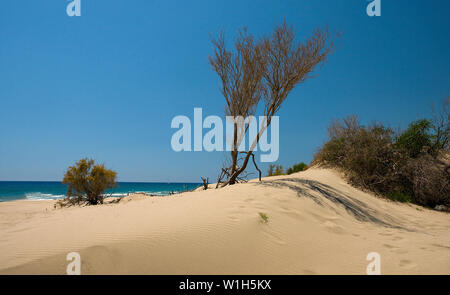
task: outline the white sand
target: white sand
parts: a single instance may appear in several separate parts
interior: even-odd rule
[[[374,251],[381,254],[381,273],[386,274],[450,274],[450,215],[407,204],[393,203],[351,187],[334,171],[314,168],[294,175],[265,178],[262,184],[253,181],[216,190],[198,191],[167,197],[129,197],[117,204],[99,206],[53,209],[54,201],[17,201],[0,203],[0,273],[41,274],[64,274],[67,266],[66,254],[75,251],[81,254],[83,274],[365,274],[367,264],[366,255]],[[258,212],[264,212],[269,218],[268,223],[263,223]]]

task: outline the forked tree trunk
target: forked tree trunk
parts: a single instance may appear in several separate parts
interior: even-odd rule
[[[255,166],[259,173],[259,181],[261,181],[261,172],[259,168],[257,167],[253,152],[254,149],[258,143],[262,135],[267,129],[271,122],[272,117],[274,112],[271,109],[269,112],[269,117],[268,115],[267,121],[259,131],[257,135],[248,152],[244,152],[242,153],[246,153],[245,159],[244,160],[242,166],[233,173],[231,173],[231,175],[229,179],[223,186],[236,184],[236,180],[241,173],[247,168],[248,162],[251,156],[253,157],[253,162]]]

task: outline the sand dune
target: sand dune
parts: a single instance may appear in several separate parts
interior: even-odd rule
[[[67,266],[66,254],[73,251],[81,253],[83,274],[365,274],[367,264],[366,255],[370,252],[378,252],[381,256],[381,273],[386,274],[450,274],[450,215],[407,204],[394,203],[361,191],[348,185],[336,171],[314,168],[288,176],[264,178],[262,183],[255,181],[214,190],[191,192],[169,197],[153,197],[131,196],[115,204],[92,207],[53,209],[54,201],[14,201],[0,204],[0,274],[64,274]],[[260,211],[269,217],[267,224],[262,222]]]

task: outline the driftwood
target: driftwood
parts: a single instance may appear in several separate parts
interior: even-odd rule
[[[239,176],[235,174],[240,174],[244,171],[240,171],[242,167],[236,166],[235,171],[232,175],[229,171],[232,171],[232,167],[228,168],[222,168],[222,171],[218,179],[218,181],[216,187],[217,188],[221,183],[223,187],[229,184],[230,180],[231,179],[235,179],[236,184],[237,183],[242,182],[247,182],[247,177],[253,173],[244,174],[246,175],[240,176]],[[257,166],[255,158],[253,152],[251,151],[245,152],[247,151],[242,151],[239,153],[245,154],[248,160],[251,156],[254,165],[259,175],[258,174],[259,181],[261,181],[262,173],[258,166]],[[222,178],[226,176],[228,181],[222,182]]]
[[[210,178],[206,178],[206,179],[202,177],[201,178],[203,182],[203,186],[204,190],[207,190],[208,189],[209,179]]]
[[[232,176],[230,172],[231,168],[222,168],[221,173],[218,177],[216,188],[218,188],[221,183],[223,187],[224,186],[229,182],[227,181],[223,181],[224,178],[228,179]],[[247,182],[246,176],[247,178],[251,173],[248,174],[244,175],[236,178],[236,183]]]

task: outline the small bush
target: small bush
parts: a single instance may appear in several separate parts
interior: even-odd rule
[[[106,190],[116,186],[116,172],[105,168],[103,164],[99,165],[95,165],[94,160],[82,159],[73,166],[69,167],[66,172],[62,183],[68,185],[67,198],[58,205],[63,206],[65,202],[68,205],[81,204],[85,203],[91,205],[103,204],[103,194]]]
[[[404,203],[405,202],[410,202],[412,201],[411,197],[408,196],[401,192],[395,191],[396,192],[392,192],[387,195],[389,199],[400,202]]]
[[[282,166],[280,165],[270,164],[267,176],[275,176],[284,175],[284,171]]]
[[[411,158],[416,158],[422,152],[425,147],[431,147],[432,140],[432,136],[429,130],[432,128],[432,124],[430,120],[423,119],[414,122],[409,125],[408,129],[403,132],[396,140],[396,145],[400,148],[404,148]]]
[[[296,164],[291,167],[287,169],[286,174],[290,175],[290,174],[303,171],[307,169],[308,167],[308,165],[303,162]]]
[[[259,215],[261,218],[263,223],[267,223],[269,219],[268,215],[264,213],[260,212],[259,211]]]

